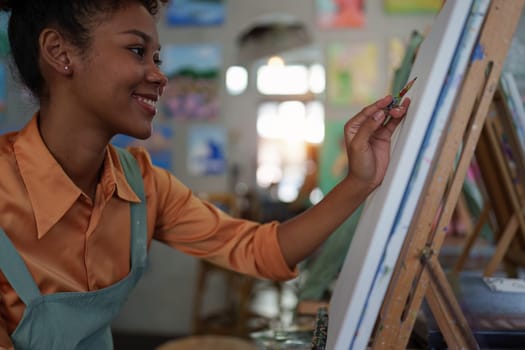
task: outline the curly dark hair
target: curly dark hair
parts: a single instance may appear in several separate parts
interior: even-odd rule
[[[22,81],[36,97],[41,98],[45,83],[39,67],[39,46],[38,39],[41,32],[44,28],[53,27],[60,29],[64,36],[83,52],[88,48],[91,40],[89,24],[108,15],[132,2],[137,2],[144,6],[153,16],[157,14],[161,5],[168,2],[168,0],[0,0],[0,11],[10,12],[8,28],[8,35],[13,59]]]

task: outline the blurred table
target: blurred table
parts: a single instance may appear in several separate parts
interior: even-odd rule
[[[476,339],[482,349],[525,349],[525,293],[499,292],[491,290],[483,280],[481,276],[461,275],[457,277],[449,277],[452,288]],[[414,328],[427,333],[419,335],[428,338],[429,349],[447,349],[446,344],[437,324],[428,306],[423,304],[422,309],[425,326]]]

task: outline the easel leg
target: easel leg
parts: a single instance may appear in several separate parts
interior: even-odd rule
[[[468,257],[473,246],[475,242],[478,238],[484,225],[487,221],[489,216],[490,209],[489,211],[490,206],[487,204],[485,204],[475,227],[473,232],[470,234],[464,247],[462,253],[454,267],[453,272],[457,274],[462,270]]]
[[[496,270],[499,264],[502,260],[508,249],[511,242],[515,235],[516,231],[518,228],[518,220],[514,214],[509,221],[498,242],[496,248],[495,252],[489,262],[485,270],[483,275],[486,277],[492,276]]]
[[[426,270],[430,277],[429,287],[425,296],[432,312],[444,337],[449,349],[479,349],[479,346],[457,301],[444,272],[434,256],[428,261]]]

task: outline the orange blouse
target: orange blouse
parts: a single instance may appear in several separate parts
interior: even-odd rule
[[[104,166],[94,201],[89,198],[71,181],[43,143],[37,127],[38,112],[21,131],[0,136],[0,224],[25,262],[43,294],[70,291],[90,291],[109,286],[127,275],[130,269],[130,212],[128,202],[140,201],[127,183],[114,148],[108,145]],[[191,191],[166,170],[153,166],[147,153],[143,149],[131,148],[130,152],[136,157],[143,176],[147,203],[148,243],[155,239],[194,256],[207,259],[222,266],[261,278],[284,280],[296,276],[297,269],[291,270],[284,260],[277,239],[277,222],[262,224],[230,217],[212,205],[194,196]],[[2,337],[13,332],[22,316],[25,307],[0,271],[0,346]]]

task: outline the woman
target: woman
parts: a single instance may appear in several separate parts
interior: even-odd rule
[[[0,252],[0,348],[33,349],[112,349],[110,322],[141,275],[150,241],[156,239],[184,252],[249,275],[279,280],[296,276],[296,264],[317,248],[382,181],[388,161],[391,134],[408,109],[408,100],[390,113],[394,118],[384,127],[385,108],[393,98],[388,96],[365,108],[345,125],[346,145],[349,162],[347,176],[319,204],[287,222],[261,224],[229,217],[208,203],[198,199],[170,173],[154,166],[143,149],[119,150],[108,144],[117,132],[141,139],[149,137],[157,103],[167,82],[159,67],[160,48],[155,18],[162,0],[12,0],[0,2],[0,10],[10,11],[9,36],[12,53],[20,78],[39,101],[39,109],[24,129],[0,137]]]

